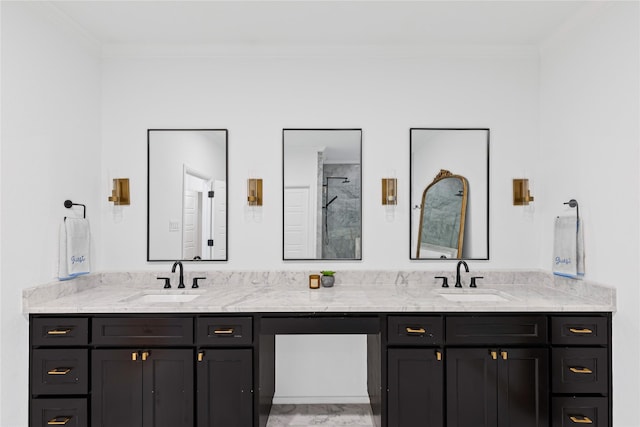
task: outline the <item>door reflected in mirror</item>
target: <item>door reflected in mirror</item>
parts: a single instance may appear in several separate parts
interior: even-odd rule
[[[362,215],[361,192],[361,151],[362,129],[283,129],[283,260],[302,260],[361,259],[361,231]]]
[[[149,129],[148,134],[148,188],[147,261],[197,260],[227,260],[227,153],[228,133],[226,129],[197,130],[165,129]]]
[[[489,258],[489,129],[465,129],[413,128],[410,135],[411,201],[410,242],[410,259],[472,259],[485,260]]]

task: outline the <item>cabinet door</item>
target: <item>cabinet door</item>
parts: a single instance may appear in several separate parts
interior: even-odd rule
[[[492,350],[481,348],[462,348],[458,349],[448,349],[446,353],[447,413],[447,427],[494,427],[498,426],[497,413],[497,359],[497,350],[492,354]]]
[[[142,417],[143,373],[140,356],[136,350],[126,349],[105,349],[92,351],[92,368],[91,427],[142,427]]]
[[[437,349],[388,349],[388,420],[387,425],[397,427],[441,427],[443,423],[443,370],[442,350]]]
[[[186,349],[157,349],[147,350],[125,349],[102,349],[92,351],[92,427],[192,427],[194,406],[193,391],[193,351]]]
[[[190,349],[152,349],[144,351],[146,360],[142,361],[143,373],[143,427],[193,427],[193,422],[195,406],[194,397],[194,352]]]
[[[549,393],[548,374],[549,369],[548,364],[549,357],[547,349],[501,349],[498,358],[498,427],[505,427],[517,426],[522,427],[545,427],[549,425],[549,406],[548,397]]]
[[[198,427],[253,427],[253,409],[252,386],[253,380],[252,349],[205,349],[198,352],[197,373],[197,392],[198,396],[197,423]]]

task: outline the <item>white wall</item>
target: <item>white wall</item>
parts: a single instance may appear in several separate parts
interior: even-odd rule
[[[78,33],[51,9],[31,2],[1,2],[2,66],[1,200],[2,204],[0,281],[2,338],[0,401],[2,412],[1,427],[25,427],[27,423],[28,389],[28,324],[21,312],[21,289],[52,280],[56,274],[58,225],[64,216],[72,213],[62,205],[65,199],[86,204],[94,238],[93,253],[99,258],[101,237],[100,226],[99,199],[106,198],[107,192],[101,192],[100,161],[100,67],[99,50],[95,44]],[[92,262],[94,270],[100,268],[99,262]]]
[[[585,231],[586,278],[617,287],[618,309],[613,321],[614,395],[614,426],[619,427],[638,426],[637,411],[640,389],[640,306],[639,233],[639,149],[640,39],[638,2],[627,2],[609,6],[595,5],[569,27],[548,40],[541,57],[541,119],[540,162],[546,168],[538,174],[535,188],[536,204],[540,220],[540,268],[551,268],[553,224],[554,215],[575,215],[575,209],[565,209],[562,203],[574,198],[578,200]]]
[[[514,236],[522,241],[535,241],[533,223],[511,204],[511,177],[526,168],[535,150],[538,109],[537,55],[481,55],[464,52],[462,56],[424,54],[416,57],[394,57],[383,50],[379,56],[364,55],[316,57],[302,52],[286,52],[281,56],[268,56],[134,57],[114,54],[105,59],[103,86],[103,168],[131,178],[132,205],[124,210],[123,220],[117,224],[110,217],[107,201],[102,202],[104,218],[103,265],[108,270],[159,268],[145,263],[146,237],[143,231],[146,221],[145,129],[159,127],[189,128],[218,127],[229,128],[229,263],[215,264],[215,269],[361,269],[382,268],[397,269],[450,268],[450,263],[425,263],[409,261],[409,148],[409,127],[489,127],[492,131],[491,209],[493,226],[490,262],[476,263],[475,267],[529,268],[537,257],[536,245],[513,245]],[[328,265],[282,262],[282,171],[281,132],[284,127],[363,127],[363,262]],[[245,204],[245,187],[248,171],[256,171],[264,180],[263,222],[246,224],[241,212]],[[399,202],[394,222],[388,223],[379,200],[380,180],[390,168],[398,170]],[[398,250],[384,250],[390,240]],[[192,268],[211,268],[203,264]]]

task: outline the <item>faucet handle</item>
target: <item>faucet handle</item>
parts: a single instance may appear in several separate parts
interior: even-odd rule
[[[443,288],[447,288],[449,287],[448,282],[448,277],[442,276],[436,276],[433,278],[438,279],[443,279],[442,286]]]
[[[164,289],[168,289],[171,288],[170,282],[170,278],[168,277],[157,277],[157,280],[163,280],[165,281],[164,285]]]
[[[485,277],[481,276],[474,276],[476,277],[471,277],[471,282],[469,286],[469,287],[474,288],[476,288],[476,279],[482,279]]]
[[[199,288],[198,281],[199,280],[204,280],[207,278],[205,277],[194,277],[193,280],[192,284],[192,288]]]

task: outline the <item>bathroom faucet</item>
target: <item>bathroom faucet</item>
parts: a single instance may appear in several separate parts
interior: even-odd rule
[[[183,270],[183,266],[181,261],[175,261],[172,267],[171,273],[175,273],[176,267],[177,266],[179,266],[179,283],[178,288],[185,288],[184,281]]]
[[[469,268],[467,264],[464,260],[460,260],[457,265],[456,272],[456,280],[455,287],[462,287],[460,273],[460,265],[464,265],[466,272],[469,272]]]

